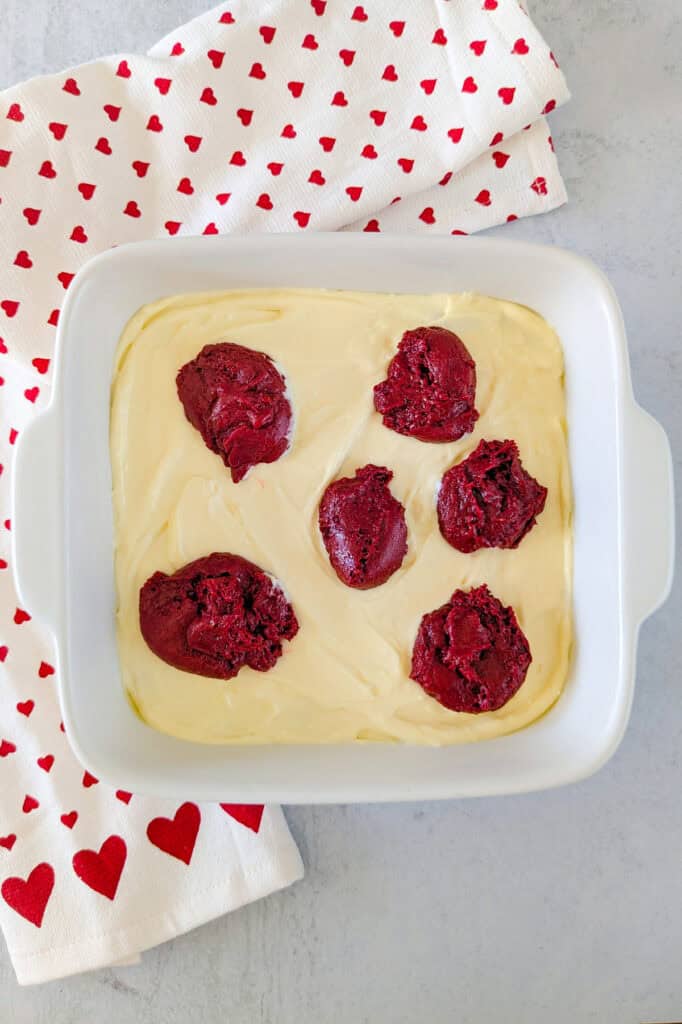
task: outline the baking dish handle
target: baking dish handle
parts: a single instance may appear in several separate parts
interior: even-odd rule
[[[31,421],[19,437],[14,471],[13,508],[13,561],[17,591],[23,608],[36,618],[48,624],[54,624],[56,611],[58,538],[57,519],[58,472],[55,451],[56,418],[53,409]]]
[[[630,430],[626,438],[626,463],[630,468],[626,486],[626,517],[625,547],[628,578],[628,591],[632,596],[632,612],[638,625],[656,610],[667,598],[672,584],[675,550],[674,489],[671,450],[667,435],[659,422],[634,402],[629,422]]]

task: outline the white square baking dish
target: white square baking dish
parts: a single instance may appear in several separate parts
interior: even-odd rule
[[[99,778],[131,791],[206,800],[305,803],[404,800],[515,793],[555,786],[592,774],[614,752],[625,730],[632,699],[639,625],[668,596],[674,556],[672,471],[669,444],[661,426],[633,401],[623,320],[609,283],[590,262],[562,250],[496,239],[424,238],[358,234],[313,234],[174,239],[122,246],[93,259],[72,282],[59,322],[53,396],[48,410],[28,427],[18,445],[15,481],[15,569],[23,605],[51,628],[56,646],[61,705],[67,733],[81,763]],[[141,722],[132,711],[120,684],[116,643],[109,431],[109,405],[113,355],[125,323],[141,305],[181,291],[293,286],[396,292],[478,291],[527,305],[542,314],[559,333],[565,352],[570,456],[574,493],[574,601],[576,648],[571,674],[561,699],[541,720],[511,736],[475,744],[437,748],[374,744],[339,746],[205,746],[161,735]]]

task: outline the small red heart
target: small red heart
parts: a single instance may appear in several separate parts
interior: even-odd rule
[[[267,164],[267,168],[273,176],[278,176],[281,172],[283,168],[284,164],[277,162],[271,162]]]
[[[491,205],[491,196],[489,190],[484,189],[479,192],[475,198],[475,201],[479,204],[487,207]]]
[[[22,268],[29,269],[33,266],[33,262],[30,257],[29,253],[25,250],[20,250],[16,255],[14,262],[14,265]]]
[[[40,863],[33,869],[25,880],[20,877],[9,877],[5,879],[0,890],[3,898],[10,908],[40,929],[47,905],[54,886],[54,869],[47,863]]]
[[[321,146],[325,152],[331,152],[336,142],[336,139],[332,137],[320,137],[318,141]]]
[[[116,122],[119,118],[122,109],[120,106],[116,106],[108,103],[103,106],[104,111],[112,122]]]
[[[459,229],[455,229],[451,231],[451,235],[460,236],[464,236],[468,235],[468,232]]]
[[[215,69],[220,69],[223,63],[225,55],[225,52],[214,49],[209,49],[207,52],[207,56]]]
[[[22,807],[23,813],[29,813],[40,806],[39,801],[30,795],[26,795],[23,802]]]
[[[553,140],[551,135],[549,135],[547,141],[549,146],[552,152],[555,152]]]
[[[85,788],[89,788],[99,783],[99,781],[96,777],[86,770],[85,770],[83,774],[82,781],[82,786]]]
[[[110,143],[106,137],[100,137],[95,145],[95,149],[105,155],[111,155],[112,151]]]
[[[28,621],[30,621],[31,617],[29,613],[17,607],[14,614],[13,620],[16,625],[22,624]],[[7,526],[7,521],[5,521],[5,525]],[[13,443],[11,439],[9,443]],[[15,436],[16,438],[16,431]]]
[[[272,41],[276,33],[276,28],[269,26],[262,26],[259,28],[259,32],[262,38],[266,45],[269,45]]]
[[[247,126],[251,123],[254,111],[242,108],[239,108],[236,112],[236,114],[243,126]]]
[[[232,193],[220,193],[222,194],[217,194],[215,198],[220,205],[225,205],[228,201]]]
[[[243,166],[246,164],[246,160],[242,152],[238,150],[233,153],[230,159],[230,164],[237,166]]]
[[[493,137],[489,145],[491,147],[495,146],[502,142],[504,138],[503,132],[497,132]]]
[[[17,702],[16,709],[18,712],[26,717],[30,717],[30,716],[34,709],[35,705],[34,701],[30,699],[22,702]]]
[[[175,235],[178,231],[181,226],[181,222],[173,221],[169,220],[165,222],[164,226],[170,235]]]
[[[437,79],[425,79],[420,82],[420,85],[426,95],[431,95],[433,92],[437,83]]]
[[[10,851],[11,851],[17,838],[15,834],[10,834],[6,836],[0,836],[0,846]]]
[[[513,46],[511,51],[513,54],[524,55],[529,52],[529,48],[524,38],[518,38],[515,42]]]
[[[377,126],[381,126],[384,122],[386,117],[386,112],[378,110],[371,110],[369,113],[370,118],[372,119]]]
[[[310,218],[310,213],[302,211],[297,211],[293,213],[293,217],[299,226],[300,228],[304,228],[308,225]]]
[[[498,0],[484,0],[483,9],[488,11],[495,10],[498,5]]]
[[[57,326],[59,317],[59,309],[55,308],[51,312],[48,318],[47,323],[52,326]]]
[[[49,179],[53,179],[58,175],[51,161],[46,159],[42,164],[38,172],[39,175]]]
[[[249,77],[255,78],[259,80],[264,80],[266,77],[266,73],[261,63],[259,62],[254,62],[249,72]]]
[[[414,118],[410,126],[412,130],[424,131],[429,127],[421,115],[414,116]]]
[[[11,318],[15,316],[19,308],[20,303],[14,300],[2,300],[0,303],[0,307],[5,313],[8,318]]]
[[[419,215],[419,219],[425,223],[430,225],[434,224],[436,220],[433,208],[427,206]]]
[[[354,202],[358,201],[363,191],[362,187],[356,186],[348,186],[345,190],[350,199]]]
[[[398,37],[402,36],[405,26],[405,21],[393,21],[389,23],[389,27],[395,36]]]
[[[375,159],[378,157],[378,153],[372,144],[368,144],[364,146],[361,152],[361,156],[367,159]]]
[[[127,791],[120,789],[115,792],[116,798],[125,804],[129,804],[132,798],[133,794]]]
[[[170,56],[179,56],[183,54],[185,50],[182,44],[178,41],[174,43],[172,48],[170,52]]]
[[[4,758],[4,757],[8,756],[16,751],[16,745],[13,743],[5,739],[0,741],[0,757]],[[0,660],[3,661],[6,659],[2,658]],[[4,648],[6,653],[7,648]]]
[[[80,90],[77,83],[75,79],[71,77],[66,79],[62,90],[73,95],[80,95]]]
[[[321,186],[326,184],[326,180],[319,169],[314,169],[311,173],[308,179],[309,183]]]
[[[385,68],[382,74],[382,79],[388,81],[394,82],[398,80],[398,76],[394,64],[388,64]]]
[[[287,138],[295,138],[297,134],[296,130],[292,124],[286,124],[282,130],[281,136]]]
[[[48,773],[49,773],[54,763],[54,757],[52,754],[48,754],[41,757],[37,758],[37,765],[43,770]]]
[[[131,165],[132,168],[136,173],[139,178],[143,178],[146,175],[150,165],[148,162],[138,160],[134,160]]]
[[[471,76],[467,76],[464,81],[462,85],[462,92],[467,93],[474,93],[479,89],[473,77]]]
[[[219,19],[219,23],[226,24],[232,24],[236,22],[233,16],[230,11],[226,11],[221,14]]]
[[[556,101],[554,99],[550,99],[546,104],[542,110],[542,114],[548,114],[555,109],[556,105]]]
[[[219,230],[217,226],[214,222],[209,222],[203,230],[202,235],[214,235],[219,234]]]
[[[273,205],[269,195],[266,193],[262,193],[256,201],[256,205],[260,208],[266,210],[273,210]]]
[[[500,151],[496,151],[492,153],[492,158],[497,168],[503,168],[509,159],[509,154],[504,153]]]
[[[139,207],[136,201],[130,199],[127,203],[123,211],[124,214],[134,218],[138,218],[142,215]]]
[[[146,129],[152,131],[157,132],[161,132],[163,129],[163,125],[157,115],[154,114],[149,117],[146,127]]]
[[[315,37],[312,33],[308,33],[304,38],[302,44],[302,48],[306,48],[312,50],[318,50],[318,44]]]
[[[67,828],[72,829],[74,826],[78,818],[78,813],[74,810],[70,811],[72,812],[65,813],[60,816],[60,820]]]
[[[19,103],[12,103],[9,108],[6,116],[7,118],[16,122],[20,122],[24,120],[24,116],[23,112]]]
[[[538,195],[546,195],[548,191],[547,187],[547,183],[545,178],[541,176],[535,178],[529,187]]]
[[[317,16],[321,16],[324,14],[326,7],[326,0],[311,0],[311,6],[314,10]]]
[[[172,83],[171,79],[163,77],[158,77],[154,79],[154,84],[158,90],[162,95],[166,95],[169,91]]]
[[[264,806],[260,804],[254,805],[232,804],[221,803],[220,806],[228,815],[246,827],[258,834],[264,810]]]
[[[88,241],[88,238],[82,226],[78,225],[73,228],[70,236],[71,240],[80,243],[84,243]]]
[[[438,28],[434,34],[432,41],[433,44],[442,45],[447,45],[447,38],[442,28]]]
[[[362,6],[356,6],[350,18],[357,21],[364,22],[368,20],[367,14]]]
[[[187,195],[192,195],[194,191],[193,185],[188,177],[183,177],[179,182],[177,186],[177,191]]]
[[[76,852],[73,857],[72,863],[75,874],[90,888],[103,895],[110,900],[114,899],[126,859],[127,853],[126,843],[120,836],[111,835],[103,843],[98,851],[85,849]]]
[[[455,144],[460,142],[462,138],[464,129],[460,127],[450,129],[447,133],[448,136],[451,140]]]
[[[506,105],[510,105],[514,98],[515,92],[515,88],[511,87],[503,87],[498,90],[498,95],[502,101]]]
[[[191,152],[197,152],[200,146],[203,138],[195,135],[184,135],[184,141],[188,147]]]
[[[200,97],[200,101],[207,104],[214,107],[217,103],[217,99],[211,87],[205,87],[202,92]]]
[[[13,152],[4,149],[0,149],[0,167],[4,167],[8,166],[12,153]]]
[[[414,162],[412,159],[403,158],[399,158],[397,161],[398,166],[400,166],[404,173],[409,173],[413,170]]]
[[[441,186],[446,186],[452,178],[453,173],[452,171],[448,171],[438,183]]]
[[[363,229],[364,232],[380,232],[380,227],[379,223],[377,219],[370,219],[367,223]]]
[[[475,40],[470,43],[469,47],[476,56],[481,56],[484,51],[486,46],[487,40]]]
[[[348,101],[343,91],[339,89],[334,95],[331,101],[331,105],[341,106],[344,107],[348,105]]]
[[[120,61],[116,73],[117,76],[125,78],[131,78],[131,71],[129,67],[128,63],[125,59]]]
[[[338,54],[339,57],[347,68],[352,65],[355,55],[356,51],[345,49],[341,49]]]
[[[26,208],[23,210],[23,214],[29,225],[34,226],[38,222],[40,215],[42,211],[37,209],[31,208]]]
[[[24,395],[26,399],[34,404],[39,394],[39,387],[35,386],[24,390]]]
[[[45,661],[41,661],[38,672],[39,678],[46,678],[54,674],[55,670],[53,666]],[[49,366],[49,360],[45,359],[33,359],[33,364],[38,370],[38,372],[43,373],[47,372],[47,366]],[[37,365],[39,363],[46,364],[44,369],[39,369]]]
[[[78,184],[77,188],[79,192],[85,200],[90,200],[95,191],[96,187],[94,184],[88,183],[83,182]]]
[[[50,122],[48,126],[49,130],[53,134],[54,138],[58,141],[62,140],[67,130],[67,125],[62,123],[56,122]]]
[[[73,279],[74,275],[73,273],[65,272],[61,272],[57,274],[57,280],[61,283],[63,288],[67,289]],[[49,363],[49,359],[44,361]]]
[[[147,835],[150,842],[164,852],[188,865],[191,860],[201,820],[201,815],[198,807],[195,803],[186,802],[179,807],[172,819],[161,817],[153,819],[147,827]]]

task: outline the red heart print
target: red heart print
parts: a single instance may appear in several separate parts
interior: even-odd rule
[[[356,186],[349,186],[345,190],[349,197],[353,202],[357,202],[361,195],[363,190],[362,187]]]
[[[331,152],[336,142],[336,139],[332,137],[320,137],[318,141],[321,146],[325,152]]]
[[[169,91],[172,83],[171,79],[163,77],[158,77],[154,79],[154,84],[158,90],[162,95],[166,95]]]
[[[506,105],[510,105],[514,98],[515,92],[515,88],[511,87],[503,87],[498,90],[498,95],[502,101]]]
[[[24,390],[24,395],[26,399],[34,404],[39,394],[39,387],[35,386]]]
[[[246,164],[246,160],[242,152],[238,150],[233,153],[230,159],[230,164],[237,166],[243,166]]]
[[[114,900],[126,859],[127,849],[125,841],[119,835],[111,835],[102,844],[99,851],[84,849],[76,852],[73,857],[72,863],[75,874],[90,888],[103,895],[110,900]]]
[[[68,125],[58,122],[50,122],[48,127],[54,138],[58,141],[62,140],[67,130]]]
[[[128,62],[124,59],[119,62],[116,73],[117,76],[125,78],[131,78],[131,71],[129,67]]]
[[[43,770],[49,774],[54,762],[54,757],[51,753],[37,758],[37,765]]]
[[[515,42],[513,46],[511,51],[513,54],[524,55],[529,52],[529,48],[524,38],[518,38]]]
[[[308,179],[309,183],[321,186],[326,184],[326,180],[319,169],[314,169],[311,173]]]
[[[15,752],[16,752],[16,745],[13,743],[3,738],[0,742],[0,757],[4,758]],[[4,661],[4,658],[0,660]]]
[[[70,811],[72,812],[65,813],[60,816],[60,820],[67,828],[72,829],[74,826],[78,818],[78,813],[74,810]]]
[[[184,141],[188,147],[191,152],[197,152],[200,146],[203,138],[198,136],[189,134],[184,136]]]
[[[389,27],[393,33],[396,38],[402,36],[405,26],[405,21],[393,21],[389,23]]]
[[[346,97],[343,91],[339,90],[334,95],[331,101],[331,105],[342,106],[347,106],[348,102]]]
[[[431,95],[433,92],[437,83],[437,79],[425,79],[420,82],[421,89],[422,88],[426,95]]]
[[[542,111],[542,115],[547,114],[554,110],[556,106],[556,102],[554,99],[550,99],[546,104]]]
[[[0,167],[4,167],[8,166],[10,158],[11,158],[12,152],[4,149],[0,149]]]
[[[141,211],[136,201],[130,199],[127,203],[123,211],[124,214],[134,218],[139,218],[141,215]]]
[[[59,309],[55,308],[51,312],[48,318],[47,323],[53,326],[57,326],[59,317]]]
[[[23,802],[22,807],[22,811],[27,814],[40,806],[39,801],[30,795],[26,795]]]
[[[352,65],[355,55],[356,51],[345,49],[340,49],[338,55],[346,67],[350,67]]]
[[[6,836],[0,836],[0,846],[10,851],[11,851],[15,843],[17,838],[15,834],[10,834]]]
[[[115,794],[117,799],[127,805],[132,798],[133,793],[119,789]]]
[[[465,231],[460,229],[455,229],[451,231],[451,235],[460,236],[465,236],[469,233]]]
[[[434,34],[432,41],[433,44],[440,45],[447,45],[447,38],[442,28],[438,28]]]
[[[173,44],[173,46],[170,52],[170,56],[180,56],[185,52],[184,48],[181,43],[178,41]]]
[[[20,302],[13,300],[2,300],[0,303],[0,307],[9,319],[15,316],[19,308]]]
[[[209,222],[203,230],[202,235],[214,235],[219,233],[219,230],[217,226],[214,222]]]
[[[220,193],[222,194],[217,194],[215,198],[220,205],[225,205],[229,199],[232,193]]]
[[[29,613],[17,607],[15,611],[13,619],[15,624],[18,625],[22,624],[28,621],[30,621],[31,617]]]
[[[264,810],[264,806],[260,804],[256,805],[232,804],[220,803],[221,808],[230,816],[241,824],[258,834]]]
[[[302,48],[306,48],[312,50],[318,49],[318,45],[317,41],[312,33],[308,33],[304,38],[302,44]]]
[[[171,235],[176,235],[181,225],[181,222],[174,221],[168,220],[170,221],[166,221],[164,225],[167,231]]]
[[[503,132],[497,132],[493,137],[489,145],[491,147],[495,146],[502,142],[504,138]]]
[[[317,16],[321,16],[324,14],[326,7],[326,0],[311,0],[311,6],[314,10]]]
[[[32,364],[37,371],[42,375],[46,374],[49,368],[50,362],[48,358],[36,357],[32,359]],[[39,674],[43,679],[46,675],[54,674],[54,668],[42,660],[39,671]]]
[[[147,835],[150,842],[165,853],[178,859],[188,866],[191,860],[201,820],[201,815],[198,807],[195,803],[186,802],[179,807],[172,819],[161,817],[153,819],[147,827]]]
[[[382,126],[384,122],[386,117],[386,112],[379,110],[371,110],[369,114],[370,117],[374,122],[377,126]]]
[[[479,192],[475,198],[475,201],[479,204],[487,207],[491,205],[491,196],[489,190],[484,189]]]
[[[498,0],[484,0],[483,7],[484,11],[485,10],[491,11],[496,9],[498,5]]]
[[[222,65],[225,56],[225,52],[214,49],[209,49],[207,52],[207,56],[215,69],[219,69]]]
[[[369,220],[363,229],[364,232],[380,232],[380,226],[378,220],[373,218]]]
[[[19,103],[12,103],[9,108],[6,116],[7,118],[16,122],[20,122],[24,120],[24,116],[23,112]]]
[[[220,15],[219,23],[226,24],[232,24],[236,22],[233,16],[230,11],[225,11]]]
[[[273,176],[278,176],[281,172],[283,168],[283,164],[279,162],[271,162],[267,164],[267,168]]]
[[[177,186],[177,191],[187,195],[192,195],[194,191],[193,185],[188,177],[183,177],[179,182]]]
[[[367,159],[375,159],[379,156],[377,152],[373,145],[369,144],[364,146],[361,152],[361,156]]]
[[[477,92],[478,88],[477,84],[472,76],[467,76],[464,81],[462,85],[462,92],[467,93],[473,93]]]
[[[446,133],[453,143],[458,143],[461,141],[463,134],[463,127],[459,127],[453,128]]]
[[[300,228],[304,228],[308,225],[310,218],[310,213],[302,211],[297,211],[293,213],[293,217],[297,223]]]
[[[362,6],[356,6],[350,18],[357,21],[364,22],[368,20],[368,17],[366,12]]]
[[[236,111],[236,115],[244,126],[247,126],[251,123],[253,115],[253,111],[247,109],[241,108]]]
[[[431,207],[426,207],[419,215],[419,219],[425,223],[431,225],[435,223],[436,221],[433,208]]]
[[[409,173],[413,170],[414,162],[412,159],[404,158],[399,158],[397,161],[398,166],[400,166],[404,173]]]
[[[26,250],[21,250],[15,255],[14,265],[22,268],[29,269],[33,266],[33,262],[29,254]]]
[[[138,160],[134,160],[131,165],[132,169],[136,172],[137,176],[141,178],[145,176],[149,168],[150,164],[146,162]]]
[[[217,99],[211,87],[205,87],[202,92],[200,97],[200,101],[209,105],[213,106],[217,104]]]
[[[549,135],[547,141],[549,146],[552,152],[555,152],[553,140],[551,135]]]
[[[40,215],[42,211],[34,208],[26,208],[22,211],[25,218],[30,226],[34,226],[38,222]]]
[[[93,183],[87,183],[83,182],[78,184],[77,188],[79,192],[85,200],[90,200],[95,191],[96,187]]]
[[[82,226],[78,225],[73,228],[70,236],[71,240],[79,243],[83,243],[87,242],[88,238]]]
[[[33,700],[29,699],[22,702],[18,702],[16,706],[16,710],[20,713],[26,717],[30,717],[31,714],[34,709],[35,705]]]
[[[288,124],[283,127],[281,134],[281,137],[290,138],[295,138],[297,134],[295,129],[292,124]]]
[[[256,205],[260,208],[268,211],[273,209],[273,205],[270,196],[266,193],[262,193],[256,202]]]
[[[473,40],[469,45],[469,47],[476,56],[481,56],[484,51],[486,46],[487,40]]]
[[[95,145],[95,149],[105,155],[111,155],[112,151],[109,141],[106,137],[100,137]]]
[[[120,115],[122,107],[107,103],[103,106],[104,111],[112,122],[116,122]]]
[[[547,185],[546,179],[540,176],[535,178],[529,187],[538,195],[546,195],[548,190]]]
[[[427,130],[428,126],[424,119],[421,115],[414,116],[414,118],[410,126],[414,130],[423,131]]]
[[[51,161],[46,159],[41,165],[38,174],[49,179],[53,179],[58,175]]]
[[[259,29],[259,33],[266,45],[270,45],[273,39],[276,33],[276,28],[271,26],[261,26]]]
[[[98,784],[99,780],[93,775],[89,771],[85,770],[83,774],[82,781],[82,786],[85,788],[89,788],[97,784]]]
[[[500,151],[496,151],[492,153],[492,158],[497,168],[503,168],[509,159],[509,154]]]
[[[398,80],[398,76],[394,64],[388,64],[385,68],[382,74],[382,79],[388,81],[394,82]]]
[[[448,171],[438,183],[441,186],[446,186],[452,178],[453,171]]]
[[[264,80],[266,77],[266,73],[261,63],[259,62],[254,62],[249,72],[249,77],[255,78],[259,80]]]
[[[34,867],[26,879],[19,877],[8,877],[3,883],[0,891],[3,898],[10,908],[37,927],[41,927],[45,911],[54,886],[54,870],[50,864],[43,862]]]
[[[76,81],[73,77],[68,77],[63,86],[63,91],[73,95],[80,95],[80,90]]]
[[[163,130],[163,125],[157,115],[154,114],[149,117],[146,127],[146,129],[151,131],[160,132]]]

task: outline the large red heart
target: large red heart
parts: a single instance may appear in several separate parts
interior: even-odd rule
[[[256,203],[257,206],[265,210],[273,210],[273,205],[272,201],[270,197],[267,193],[262,193],[257,200]]]
[[[205,103],[211,106],[215,106],[218,102],[216,97],[211,87],[205,87],[202,92],[200,97],[200,101]]]
[[[347,49],[341,49],[338,54],[340,58],[346,67],[348,67],[352,65],[355,56],[355,52]]]
[[[112,122],[116,122],[120,115],[121,111],[121,107],[108,103],[103,106],[104,111]]]
[[[529,48],[524,38],[518,38],[515,42],[512,49],[512,53],[520,55],[524,55],[529,52]]]
[[[299,226],[299,227],[304,228],[308,225],[310,218],[310,213],[305,211],[296,211],[293,213],[293,217]]]
[[[475,40],[470,43],[469,46],[473,53],[478,56],[482,55],[485,49],[487,40]]]
[[[38,172],[39,175],[47,178],[52,179],[56,177],[57,173],[51,161],[46,159],[42,164]]]
[[[475,198],[475,201],[479,204],[487,207],[491,205],[491,196],[489,190],[484,189],[479,192]]]
[[[109,141],[106,137],[100,137],[94,147],[96,150],[107,156],[112,154],[112,150]]]
[[[243,125],[247,126],[251,123],[253,115],[253,110],[241,108],[236,111],[237,116]]]
[[[194,135],[189,134],[184,136],[184,140],[186,144],[191,152],[196,152],[199,148],[202,141],[202,137]]]
[[[471,76],[467,76],[464,81],[462,85],[462,92],[467,93],[474,93],[477,91],[478,87],[473,77]]]
[[[42,375],[46,374],[50,365],[50,361],[48,358],[36,357],[32,359],[32,364],[37,371]],[[43,678],[54,673],[54,668],[48,663],[44,661],[41,661],[39,672],[40,677]]]
[[[272,41],[274,37],[276,32],[276,28],[269,26],[262,26],[259,28],[259,32],[264,42],[269,45]]]
[[[18,122],[24,121],[24,116],[23,112],[19,103],[12,103],[9,108],[6,117],[11,120]]]
[[[73,95],[80,95],[80,90],[77,83],[75,79],[69,76],[66,80],[63,86],[63,91],[67,92]]]
[[[32,208],[26,208],[23,210],[23,214],[30,226],[34,226],[38,222],[40,215],[42,211]]]
[[[317,50],[319,45],[315,37],[312,33],[305,34],[305,36],[301,45],[303,49],[306,48],[312,50]]]
[[[442,28],[438,28],[434,34],[432,41],[433,44],[440,45],[447,45],[447,38]]]
[[[508,105],[512,103],[515,93],[515,88],[511,87],[503,87],[498,90],[498,94],[504,104]]]
[[[33,869],[25,880],[19,877],[8,877],[2,884],[1,892],[5,901],[12,909],[37,927],[41,927],[46,907],[54,886],[54,871],[49,863],[40,863]]]
[[[215,69],[219,69],[222,65],[225,56],[225,52],[214,49],[207,50],[207,56]]]
[[[503,168],[509,159],[509,155],[501,151],[496,151],[492,153],[492,158],[497,168]]]
[[[0,836],[0,846],[10,851],[13,847],[16,841],[16,834],[11,833],[5,836]]]
[[[49,122],[48,127],[51,132],[56,140],[59,141],[63,138],[67,130],[68,125],[58,122]]]
[[[80,243],[85,243],[88,239],[86,233],[81,225],[78,225],[73,228],[70,237],[73,241]]]
[[[388,64],[385,68],[382,74],[382,79],[388,81],[394,82],[398,80],[398,75],[395,68],[394,64]]]
[[[14,261],[14,265],[25,269],[29,269],[33,266],[33,262],[29,254],[26,250],[20,250],[16,255]]]
[[[173,80],[163,77],[158,77],[154,79],[154,84],[159,91],[162,95],[166,95],[170,89]]]
[[[8,318],[11,318],[15,316],[19,308],[20,303],[18,301],[6,299],[0,302],[0,307]]]
[[[78,184],[77,188],[79,192],[86,201],[91,199],[95,191],[96,187],[94,184],[86,182],[82,182]]]
[[[26,717],[30,716],[33,710],[35,705],[33,700],[29,699],[22,702],[18,702],[16,706],[17,711]]]
[[[159,118],[156,114],[152,114],[149,119],[146,126],[147,130],[158,132],[160,132],[163,130],[163,126]]]
[[[435,223],[436,219],[434,213],[433,207],[426,207],[419,215],[419,219],[425,223],[431,225]]]
[[[99,851],[84,849],[75,853],[72,861],[74,872],[87,886],[111,900],[115,897],[122,871],[126,860],[127,852],[126,842],[119,836],[113,834],[104,841]]]
[[[374,122],[377,126],[381,126],[384,122],[386,117],[386,112],[379,110],[371,110],[369,114],[370,117]]]
[[[201,820],[201,815],[198,807],[195,803],[186,802],[179,807],[173,819],[159,817],[152,820],[147,827],[147,835],[150,842],[164,852],[188,865],[191,860]]]
[[[259,80],[263,80],[267,77],[265,70],[260,62],[254,62],[251,67],[249,73],[249,77],[255,78]]]
[[[459,143],[463,135],[463,127],[456,127],[458,128],[453,128],[448,131],[448,136],[452,141],[454,143]]]
[[[230,816],[246,827],[257,833],[259,830],[264,810],[264,805],[254,805],[232,804],[221,803],[220,806]]]

